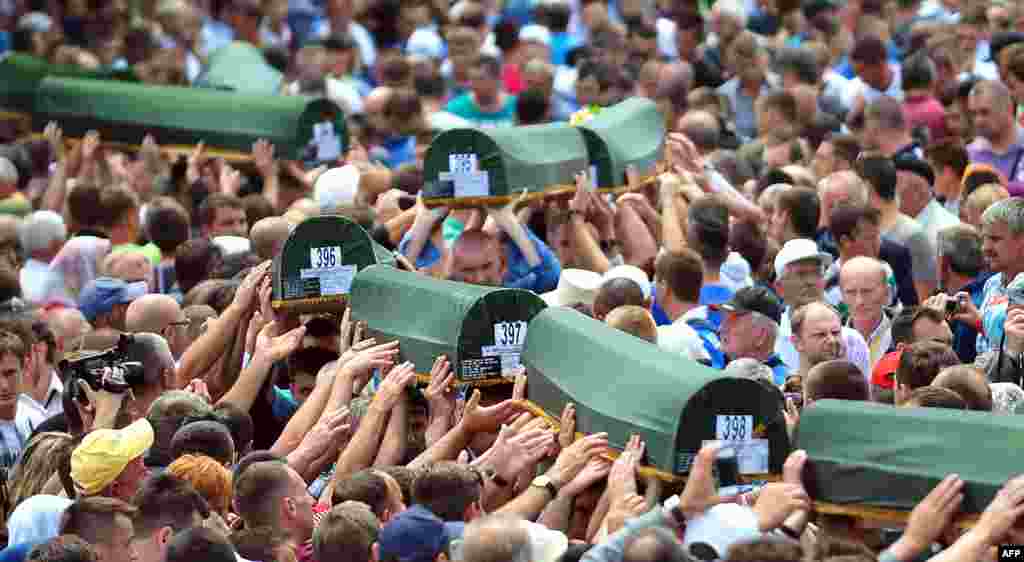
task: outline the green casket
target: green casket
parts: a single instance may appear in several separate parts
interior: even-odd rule
[[[244,93],[264,95],[281,95],[283,75],[267,63],[261,50],[246,42],[236,41],[222,47],[210,55],[204,72],[197,81],[197,86]]]
[[[664,119],[654,102],[646,98],[634,97],[613,106],[604,108],[594,117],[578,126],[583,134],[589,156],[591,175],[597,178],[596,185],[600,191],[613,190],[625,191],[627,187],[626,170],[628,165],[634,165],[641,180],[656,176],[657,166],[663,155],[665,136]]]
[[[497,128],[457,128],[444,131],[435,137],[425,155],[423,201],[427,207],[446,206],[456,208],[501,205],[517,199],[525,189],[530,197],[543,197],[545,193],[574,190],[575,174],[587,170],[587,151],[580,131],[564,122],[551,124]]]
[[[387,250],[375,243],[361,226],[340,216],[318,216],[305,220],[293,230],[273,263],[273,286],[272,307],[293,312],[344,311],[353,280],[358,271],[376,264],[394,265],[394,258]]]
[[[290,159],[317,159],[318,153],[344,154],[348,143],[343,113],[332,101],[294,96],[269,96],[228,92],[207,89],[145,85],[114,81],[48,77],[40,83],[35,107],[34,128],[39,131],[51,120],[59,122],[67,137],[81,137],[92,128],[98,130],[105,142],[138,146],[146,134],[152,134],[163,147],[178,145],[192,146],[203,140],[212,150],[249,156],[253,142],[263,137],[274,143],[279,157]]]
[[[645,471],[671,482],[687,472],[701,446],[709,440],[724,440],[737,450],[742,474],[779,473],[790,449],[784,418],[781,394],[758,381],[730,377],[677,355],[567,308],[549,308],[540,313],[529,326],[523,362],[527,369],[529,402],[547,418],[556,422],[565,404],[572,401],[576,408],[576,431],[586,434],[608,432],[610,445],[621,450],[634,432],[646,441]]]
[[[428,374],[436,357],[443,354],[448,357],[458,383],[483,386],[507,382],[507,376],[518,366],[529,323],[547,305],[536,294],[525,290],[478,286],[435,279],[427,276],[386,267],[371,267],[359,272],[352,285],[351,302],[353,319],[366,322],[369,329],[377,335],[378,341],[399,339],[402,360],[413,362],[419,375]]]
[[[947,475],[955,473],[966,482],[961,512],[980,513],[1006,481],[1022,472],[1015,452],[1024,447],[1024,417],[969,411],[934,408],[899,408],[886,405],[852,401],[822,400],[803,410],[795,436],[795,447],[807,450],[809,460],[804,473],[805,486],[813,499],[826,505],[821,511],[863,516],[863,508],[910,511]]]
[[[30,55],[14,53],[0,59],[0,107],[9,112],[22,112],[29,113],[33,111],[40,82],[48,76],[60,77],[117,80],[134,82],[135,78],[130,71],[117,72],[85,69],[76,65],[62,65],[52,64],[43,59]]]

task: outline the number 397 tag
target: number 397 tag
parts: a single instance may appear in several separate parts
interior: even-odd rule
[[[527,331],[527,323],[523,321],[495,323],[494,328],[495,345],[502,347],[513,347],[518,346],[520,347],[524,345]]]

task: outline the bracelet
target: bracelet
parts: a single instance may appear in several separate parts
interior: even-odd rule
[[[799,541],[802,535],[795,530],[783,523],[778,529],[781,533],[794,540]]]

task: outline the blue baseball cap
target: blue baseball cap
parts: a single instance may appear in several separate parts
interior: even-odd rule
[[[423,506],[416,505],[398,514],[381,529],[378,539],[381,560],[395,559],[401,562],[433,562],[438,554],[446,549],[453,540],[461,538],[464,528],[464,522],[444,522]]]
[[[128,283],[120,279],[105,277],[98,277],[87,284],[80,293],[77,306],[89,322],[93,322],[97,316],[110,313],[116,304],[127,304],[143,296],[148,293],[147,284],[143,281]]]

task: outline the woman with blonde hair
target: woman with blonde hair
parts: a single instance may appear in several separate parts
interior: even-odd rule
[[[62,466],[69,466],[70,457],[75,445],[73,437],[69,434],[58,432],[42,432],[32,437],[27,444],[19,461],[12,470],[8,479],[8,496],[10,500],[8,513],[14,510],[23,500],[38,494],[59,494],[61,490],[61,480],[58,476]]]

